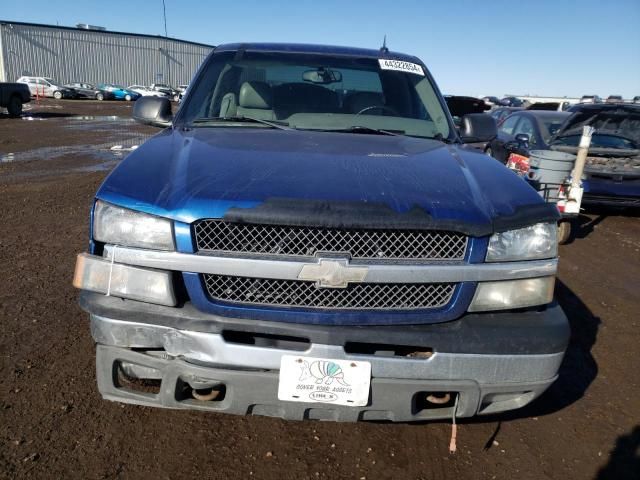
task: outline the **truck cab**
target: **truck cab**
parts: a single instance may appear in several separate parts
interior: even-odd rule
[[[456,129],[443,97],[425,65],[415,56],[381,50],[294,44],[230,44],[217,47],[201,66],[175,116],[168,98],[145,97],[136,102],[133,115],[138,121],[165,128],[122,161],[98,189],[91,212],[88,251],[78,255],[73,285],[80,289],[80,306],[88,312],[97,351],[97,386],[105,399],[160,407],[275,416],[290,419],[415,421],[493,413],[521,407],[540,395],[555,379],[568,342],[568,322],[553,296],[557,263],[557,211],[516,175],[485,154],[464,148],[464,143],[487,142],[497,134],[494,119],[481,113],[464,116]]]

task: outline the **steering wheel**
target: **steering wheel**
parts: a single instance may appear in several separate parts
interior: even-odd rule
[[[373,105],[364,108],[358,112],[357,111],[356,116],[360,115],[368,111],[373,110],[380,110],[387,111],[391,113],[395,116],[400,116],[396,110],[390,107],[383,105]]]

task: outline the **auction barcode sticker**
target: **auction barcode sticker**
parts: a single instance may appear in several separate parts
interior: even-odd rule
[[[416,74],[421,76],[425,75],[423,70],[421,66],[417,64],[409,62],[399,60],[389,59],[378,59],[381,69],[386,70],[390,70],[401,71]]]

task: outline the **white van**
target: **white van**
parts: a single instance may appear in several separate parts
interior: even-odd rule
[[[22,76],[16,81],[19,83],[23,83],[28,85],[31,95],[35,96],[52,97],[56,99],[67,98],[72,98],[75,96],[73,90],[62,86],[57,82],[51,78],[47,77],[42,77]]]

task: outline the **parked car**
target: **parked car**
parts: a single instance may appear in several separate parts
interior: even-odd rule
[[[21,115],[24,103],[30,102],[30,92],[28,86],[23,83],[0,83],[0,108],[6,108],[10,117],[17,117]]]
[[[169,85],[165,84],[153,84],[148,87],[153,90],[165,93],[169,98],[175,101],[179,100],[179,91],[175,89]]]
[[[640,96],[634,96],[632,102],[632,103],[637,104],[639,104],[640,102]]]
[[[580,100],[580,103],[584,104],[589,103],[602,103],[602,98],[597,95],[583,95]]]
[[[129,90],[138,93],[142,96],[148,96],[165,97],[169,96],[165,93],[160,91],[153,90],[149,87],[140,85],[132,85],[126,88]]]
[[[386,51],[312,45],[243,43],[217,46],[203,63],[174,117],[169,99],[145,97],[135,103],[132,116],[139,122],[168,128],[136,149],[113,170],[98,190],[90,218],[90,252],[78,255],[73,285],[81,289],[80,306],[91,314],[91,331],[97,343],[97,382],[106,399],[159,407],[274,416],[292,419],[416,421],[487,414],[521,407],[540,395],[555,379],[569,339],[568,321],[553,296],[557,263],[557,209],[506,168],[482,153],[461,148],[461,142],[487,141],[497,133],[494,120],[483,112],[464,116],[459,132],[426,66],[414,56]]]
[[[530,105],[525,109],[530,110],[535,110],[558,111],[567,111],[571,107],[572,103],[568,101],[564,101],[562,102],[537,102]]]
[[[98,89],[107,91],[114,97],[112,98],[119,100],[134,101],[141,97],[140,93],[129,90],[125,87],[121,85],[115,84],[98,84]]]
[[[484,102],[490,106],[495,107],[503,106],[502,102],[501,101],[498,97],[494,96],[486,96],[481,98]]]
[[[571,114],[567,112],[522,110],[514,113],[506,118],[499,127],[497,137],[490,142],[485,152],[503,163],[507,163],[508,157],[512,153],[528,156],[529,149],[542,150],[549,149],[548,141],[560,128],[563,123]]]
[[[556,134],[549,144],[552,149],[576,154],[583,126],[591,126],[596,129],[592,139],[583,179],[584,193],[582,204],[590,204],[635,207],[640,206],[640,105],[630,104],[597,104],[593,105],[582,105],[575,109],[573,114]]]
[[[73,90],[68,88],[64,87],[53,79],[48,77],[21,76],[17,81],[19,83],[23,83],[27,85],[32,96],[52,97],[56,99],[69,98],[74,98],[75,94]]]
[[[179,85],[177,88],[179,92],[178,97],[178,101],[181,102],[183,98],[186,93],[188,86],[189,85]]]
[[[97,88],[95,85],[86,83],[78,82],[73,83],[69,83],[64,85],[64,87],[74,91],[75,93],[74,98],[96,99],[101,101],[107,99],[111,99],[115,96],[110,92],[106,90]]]
[[[500,100],[500,101],[503,106],[514,107],[524,107],[528,106],[528,102],[526,102],[519,98],[511,96],[512,97],[506,97]]]
[[[492,110],[489,114],[495,119],[498,126],[499,127],[503,120],[513,113],[524,109],[521,107],[500,107]]]
[[[622,96],[620,95],[609,95],[606,100],[605,103],[624,103],[624,100]]]

